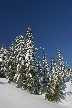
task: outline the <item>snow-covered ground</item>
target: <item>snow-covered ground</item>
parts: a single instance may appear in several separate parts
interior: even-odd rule
[[[63,104],[69,107],[70,105],[72,108],[72,87],[71,82],[67,82],[66,85],[66,90],[65,88],[66,95],[65,100],[62,100]]]
[[[0,108],[71,108],[72,104],[72,96],[69,94],[71,94],[70,92],[72,91],[72,87],[70,83],[68,81],[66,91],[67,92],[66,95],[66,100],[62,100],[63,104],[57,104],[45,101],[44,98],[43,94],[42,96],[39,96],[30,94],[26,91],[24,91],[18,88],[16,88],[14,84],[8,84],[6,79],[2,78],[0,78]]]

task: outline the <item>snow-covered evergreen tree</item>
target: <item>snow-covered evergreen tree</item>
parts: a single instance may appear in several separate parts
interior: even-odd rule
[[[51,72],[50,73],[52,74],[52,78],[54,82],[54,87],[55,85],[57,80],[58,74],[58,69],[56,61],[54,57],[52,57],[51,65],[50,70]]]
[[[70,66],[68,62],[66,62],[66,69],[65,67],[66,75],[66,81],[69,81],[70,79],[70,74],[71,70]]]
[[[52,56],[51,64],[50,68],[49,79],[46,91],[45,95],[45,99],[51,101],[55,102],[59,102],[62,97],[63,93],[62,91],[62,87],[61,78],[58,73],[58,68],[56,62],[56,61]]]
[[[25,39],[23,35],[18,36],[20,37],[17,36],[15,40],[15,49],[16,59],[19,64],[22,64],[24,62],[25,58],[26,54],[25,56],[26,53],[25,46],[26,48]]]
[[[54,87],[55,83],[54,85],[53,72],[53,63],[54,65],[53,60],[52,58],[51,63],[49,75],[49,78],[47,87],[45,95],[45,100],[52,101],[53,101],[54,89]]]
[[[66,80],[66,76],[65,67],[62,55],[60,49],[58,49],[58,72],[61,78],[65,83]]]
[[[2,55],[2,51],[0,49],[0,78],[4,77],[5,75],[3,69],[4,68],[3,63]]]
[[[27,71],[28,69],[25,63],[21,65],[21,68],[19,68],[18,72],[19,73],[15,75],[17,75],[14,80],[16,80],[16,81],[15,84],[16,82],[16,87],[18,87],[25,90],[26,88],[27,90]]]
[[[27,63],[26,64],[29,69],[28,68],[27,74],[28,78],[27,79],[27,84],[28,90],[31,92],[29,93],[38,94],[39,86],[39,80],[37,76],[37,66],[36,53],[35,46],[34,42],[32,38],[33,38],[32,30],[31,29],[29,25],[26,35],[26,48],[27,52],[26,53],[26,59]]]
[[[27,75],[27,87],[30,93],[34,93],[34,87],[33,89],[34,84],[34,80],[33,80],[35,72],[35,66],[36,62],[35,64],[35,58],[34,45],[34,41],[32,40],[33,36],[32,31],[29,25],[26,35],[26,52],[27,50],[26,55],[26,59],[27,63],[26,64],[29,69],[28,68]]]
[[[34,48],[35,45],[33,39],[32,40],[33,36],[32,31],[30,27],[29,25],[26,35],[26,52],[27,50],[26,54],[27,66],[33,65],[31,64],[33,60],[35,55]],[[32,68],[32,67],[31,66],[31,68]]]
[[[3,44],[0,50],[0,72],[2,77],[6,77],[6,72],[7,60],[7,51],[5,45]]]
[[[54,94],[55,82],[56,84],[55,77],[55,62],[52,56],[51,61],[51,63],[49,75],[49,79],[46,91],[45,98],[45,99],[50,101],[54,101],[53,98]]]
[[[65,90],[66,86],[66,81],[67,77],[65,69],[65,67],[62,55],[60,49],[58,49],[58,73],[60,77],[61,81],[61,88],[62,92]],[[64,95],[63,93],[63,97],[64,99]]]
[[[39,56],[37,58],[37,76],[39,83],[38,87],[39,86],[38,94],[42,94],[42,68]]]
[[[15,50],[14,46],[15,46],[13,41],[10,47],[9,46],[8,55],[8,60],[7,64],[6,77],[8,80],[8,82],[12,82],[14,78],[16,71],[16,57],[14,52]]]
[[[22,83],[24,82],[22,82],[25,66],[26,68],[25,64],[26,60],[25,61],[26,52],[26,48],[25,50],[26,44],[25,43],[25,39],[23,35],[18,36],[20,37],[17,36],[15,40],[15,48],[16,62],[17,66],[16,73],[14,77],[14,81],[16,84],[16,86],[22,88],[23,87]],[[23,71],[23,72],[22,73],[22,71]],[[22,78],[22,79],[21,80],[21,78]]]
[[[49,76],[49,68],[46,55],[44,51],[43,53],[43,57],[42,68],[42,92],[43,94],[46,90],[48,82]]]

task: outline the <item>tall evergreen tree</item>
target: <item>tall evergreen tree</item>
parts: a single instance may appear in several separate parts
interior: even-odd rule
[[[14,42],[13,41],[10,47],[9,46],[8,55],[8,60],[7,64],[6,77],[7,78],[9,83],[12,82],[16,72],[16,57],[14,52],[15,48]]]
[[[61,81],[61,86],[62,92],[65,90],[66,86],[66,78],[67,80],[66,74],[65,67],[62,55],[60,49],[58,49],[58,73],[60,77]],[[63,93],[63,99],[65,97]]]
[[[46,90],[48,82],[49,74],[49,68],[46,55],[44,51],[43,54],[43,59],[42,66],[43,64],[42,69],[42,92],[44,93]]]
[[[54,101],[53,97],[54,93],[54,89],[55,83],[54,85],[55,81],[54,83],[53,72],[53,66],[54,62],[52,57],[51,62],[50,71],[49,75],[49,79],[46,91],[45,96],[45,100],[52,101]]]
[[[63,94],[62,89],[61,77],[59,76],[58,72],[58,68],[56,62],[56,61],[52,56],[51,64],[50,68],[49,79],[46,91],[45,95],[45,99],[51,101],[55,102],[59,102],[61,99]]]
[[[0,71],[1,77],[6,77],[6,72],[7,60],[7,51],[5,45],[2,45],[1,49],[0,50],[0,60],[1,58],[0,63]]]
[[[39,86],[38,94],[42,94],[42,68],[39,56],[37,58],[37,77],[39,82],[38,86]]]
[[[16,80],[15,84],[16,82],[16,87],[18,87],[25,90],[26,88],[27,90],[27,71],[28,69],[25,63],[21,65],[21,69],[20,67],[18,71],[19,73],[15,75],[17,75],[14,80]]]
[[[30,93],[34,93],[34,86],[33,88],[34,84],[34,80],[33,77],[34,79],[35,69],[35,63],[36,65],[35,58],[34,45],[34,41],[32,40],[33,36],[32,31],[29,25],[26,35],[26,48],[27,52],[26,55],[26,59],[27,63],[26,64],[29,69],[28,68],[27,75],[27,86]]]
[[[25,39],[23,35],[18,36],[20,37],[17,36],[15,40],[15,52],[16,58],[17,68],[16,72],[17,71],[14,78],[14,82],[16,83],[16,86],[22,88],[23,87],[23,83],[22,85],[23,81],[22,83],[23,77],[24,76],[26,75],[22,75],[26,73],[24,71],[26,66],[25,64],[26,60],[25,61],[26,52],[25,45],[26,47],[25,40]],[[21,78],[22,78],[22,79],[21,80]]]
[[[60,49],[58,49],[58,72],[61,77],[61,78],[65,83],[66,79],[65,66],[64,64],[62,55]]]
[[[34,42],[32,38],[33,38],[32,30],[31,29],[29,25],[26,35],[26,44],[27,42],[26,47],[27,51],[26,58],[27,64],[26,64],[29,69],[28,68],[27,74],[28,78],[27,79],[27,84],[28,90],[31,92],[29,93],[38,94],[38,91],[39,87],[38,89],[39,83],[39,81],[37,77],[37,67],[36,54],[35,46]]]
[[[25,46],[26,48],[25,39],[23,35],[18,36],[20,37],[17,36],[15,40],[15,52],[17,64],[18,62],[20,65],[24,62],[25,58],[26,54],[25,56],[26,53]]]
[[[66,69],[65,67],[66,75],[66,81],[69,81],[70,79],[70,73],[71,69],[69,64],[70,63],[66,62]]]
[[[4,68],[3,64],[2,53],[0,49],[0,78],[4,77],[5,75],[3,69]]]

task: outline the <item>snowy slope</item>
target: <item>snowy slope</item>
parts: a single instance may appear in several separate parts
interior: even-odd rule
[[[72,108],[72,87],[71,82],[67,82],[66,85],[66,90],[65,88],[66,95],[65,100],[62,100],[63,104],[67,106],[71,106]]]
[[[66,100],[67,98],[67,103],[65,100],[64,102],[65,104],[65,101],[67,106],[61,104],[57,104],[45,101],[43,96],[37,96],[30,94],[26,91],[24,91],[20,89],[15,87],[16,86],[12,84],[8,84],[6,79],[0,78],[0,108],[71,108],[72,103],[71,105],[72,97],[68,95],[67,94]],[[71,89],[72,90],[70,85],[68,84],[66,85],[70,88],[68,89],[66,90],[69,91]]]

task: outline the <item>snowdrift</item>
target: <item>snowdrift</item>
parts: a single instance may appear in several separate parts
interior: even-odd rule
[[[57,104],[50,102],[44,100],[44,96],[43,95],[41,96],[33,95],[29,93],[28,92],[15,87],[15,85],[13,84],[8,84],[6,79],[4,78],[0,78],[0,108],[71,108],[72,104],[71,101],[72,103],[72,94],[71,96],[72,87],[69,81],[66,85],[67,85],[66,92],[65,90],[66,94],[66,99],[61,101],[63,102],[58,104]]]

